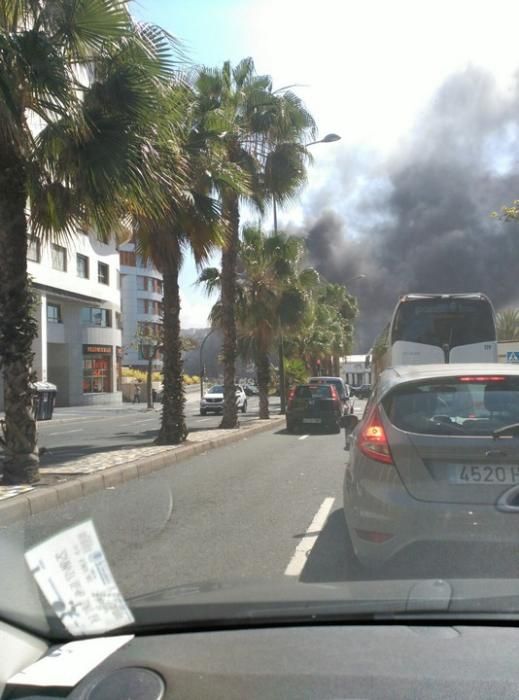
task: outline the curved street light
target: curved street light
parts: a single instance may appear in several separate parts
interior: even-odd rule
[[[280,413],[285,415],[286,409],[285,376],[284,365],[284,347],[283,330],[280,322],[280,339],[278,353],[279,351],[279,370],[280,392]],[[321,139],[305,144],[303,144],[305,148],[318,144],[335,142],[341,139],[340,135],[333,133],[328,133]],[[274,234],[277,235],[277,212],[275,196],[272,194],[274,226]]]
[[[321,143],[328,143],[335,142],[341,140],[341,136],[337,134],[333,133],[330,133],[326,135],[321,139],[305,144],[303,145],[306,147],[314,145]]]
[[[355,276],[343,282],[344,287],[345,286],[354,281],[361,279],[366,279],[367,277],[367,275],[363,273],[360,274]]]

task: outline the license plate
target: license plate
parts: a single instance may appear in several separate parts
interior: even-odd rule
[[[319,424],[321,423],[321,419],[319,418],[304,418],[302,422],[306,424]]]
[[[454,483],[487,484],[514,484],[519,483],[519,465],[502,465],[498,466],[488,465],[457,465],[451,473],[450,481]]]

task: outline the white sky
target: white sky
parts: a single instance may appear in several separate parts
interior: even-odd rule
[[[404,0],[319,0],[231,0],[225,3],[227,15],[213,33],[214,42],[221,42],[221,61],[228,57],[235,62],[243,56],[253,55],[258,71],[271,74],[277,87],[294,83],[317,122],[321,136],[329,132],[341,134],[342,141],[313,148],[315,163],[310,174],[308,188],[292,206],[280,214],[281,223],[302,223],[302,204],[311,202],[311,193],[323,188],[333,175],[333,162],[342,149],[361,146],[386,154],[393,152],[448,74],[470,66],[486,68],[495,74],[504,90],[511,85],[519,65],[519,43],[516,36],[519,23],[519,3],[508,0],[485,2],[458,0],[428,2]],[[188,263],[182,276],[183,307],[182,322],[184,327],[205,326],[210,302],[191,286],[195,276],[193,264]],[[204,61],[207,49],[206,34],[197,35],[197,8],[201,14],[206,0],[183,0],[190,8],[190,20],[182,27],[196,60]],[[217,43],[211,45],[211,58],[218,55]],[[169,29],[175,34],[175,20],[173,15]],[[151,9],[146,18],[152,18]],[[310,212],[317,217],[320,212]]]

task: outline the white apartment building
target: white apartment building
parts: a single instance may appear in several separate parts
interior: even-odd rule
[[[350,355],[340,359],[341,376],[345,379],[346,383],[355,386],[359,386],[363,384],[371,384],[371,370],[369,367],[367,360],[368,355]]]
[[[144,370],[148,364],[149,353],[154,344],[154,338],[160,337],[162,321],[163,285],[161,273],[150,263],[145,264],[141,257],[135,251],[135,246],[133,242],[120,246],[121,298],[122,324],[123,330],[123,365]],[[154,368],[158,370],[162,369],[162,361],[159,356],[154,362]]]
[[[72,241],[67,241],[67,245],[30,243],[28,255],[28,272],[32,279],[37,298],[36,314],[38,325],[38,335],[32,347],[35,353],[33,367],[39,381],[49,381],[58,387],[56,405],[63,406],[117,403],[122,401],[121,386],[122,337],[120,311],[120,283],[119,256],[115,244],[104,245],[91,235],[78,233]],[[3,392],[0,379],[0,409],[3,408]]]

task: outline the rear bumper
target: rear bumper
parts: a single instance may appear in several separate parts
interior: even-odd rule
[[[519,513],[505,513],[498,511],[494,505],[479,505],[424,502],[411,497],[400,480],[376,481],[363,480],[361,484],[356,486],[349,482],[348,468],[344,484],[344,508],[346,521],[356,556],[363,563],[369,566],[380,566],[406,547],[422,543],[454,543],[470,545],[495,544],[507,544],[519,546]],[[381,539],[385,535],[392,535],[385,541],[373,542],[373,538]]]

